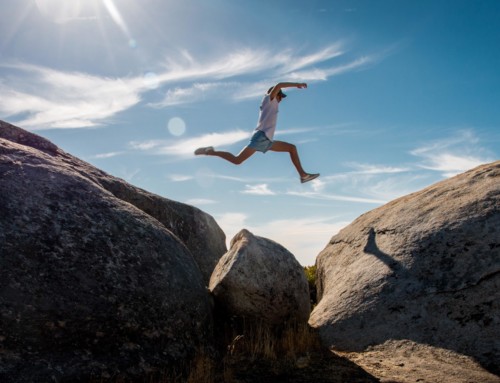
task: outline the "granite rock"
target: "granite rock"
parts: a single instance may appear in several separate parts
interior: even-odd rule
[[[360,351],[371,345],[381,344],[390,339],[404,339],[452,350],[473,357],[489,368],[500,366],[500,245],[500,160],[477,168],[388,203],[361,216],[334,236],[317,258],[317,285],[319,302],[312,313],[309,323],[320,330],[321,337],[328,346],[347,351]]]
[[[213,307],[203,276],[188,246],[155,216],[116,196],[109,185],[123,185],[132,200],[134,190],[139,190],[137,200],[150,198],[160,210],[160,199],[118,180],[67,154],[43,138],[2,122],[0,133],[0,380],[22,382],[45,381],[88,381],[91,376],[98,380],[113,376],[125,380],[158,370],[187,365],[202,346],[211,341],[213,322]],[[191,237],[204,236],[207,232],[197,233],[199,225],[189,226],[188,222],[203,214],[193,208],[191,215],[182,222]]]
[[[217,304],[224,308],[228,316],[235,316],[256,319],[272,324],[278,324],[291,320],[306,322],[310,312],[309,287],[302,267],[291,253],[282,246],[277,243],[265,238],[255,236],[244,228],[232,239],[229,251],[221,258],[214,271],[211,278],[209,288],[214,296]]]

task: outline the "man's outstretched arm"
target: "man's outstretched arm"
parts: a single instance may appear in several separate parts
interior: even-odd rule
[[[307,88],[307,83],[286,82],[281,82],[277,84],[276,84],[271,91],[270,95],[273,100],[277,95],[281,89],[285,88],[289,88],[293,87],[301,89],[303,88]]]

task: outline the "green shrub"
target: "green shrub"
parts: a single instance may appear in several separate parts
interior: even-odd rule
[[[316,269],[317,269],[315,265],[311,266],[308,266],[304,267],[304,270],[309,286],[311,305],[311,307],[313,307],[317,304],[317,300],[316,279]]]

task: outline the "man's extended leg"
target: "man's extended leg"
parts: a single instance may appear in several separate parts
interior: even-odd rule
[[[302,167],[296,146],[292,144],[282,141],[274,141],[273,144],[269,150],[277,152],[289,152],[290,156],[292,162],[300,176],[302,183],[307,182],[319,176],[319,174],[310,174],[304,171]]]
[[[210,148],[212,150],[206,150],[201,154],[212,156],[216,156],[224,159],[234,164],[239,165],[255,153],[255,149],[246,147],[241,150],[241,152],[236,156],[231,153],[223,151],[217,151]]]
[[[269,150],[277,152],[289,152],[291,160],[301,178],[307,174],[302,167],[296,146],[292,144],[282,141],[274,141],[273,144]]]

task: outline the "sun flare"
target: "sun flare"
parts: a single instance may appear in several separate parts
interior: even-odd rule
[[[100,16],[105,15],[105,18],[111,19],[121,30],[126,36],[130,37],[129,29],[120,11],[116,5],[114,0],[35,0],[36,7],[42,16],[46,19],[57,24],[64,24],[76,20],[101,18]]]
[[[58,24],[62,24],[80,17],[82,9],[83,1],[81,0],[64,1],[62,0],[35,0],[35,3],[38,9],[42,16],[51,21]]]

